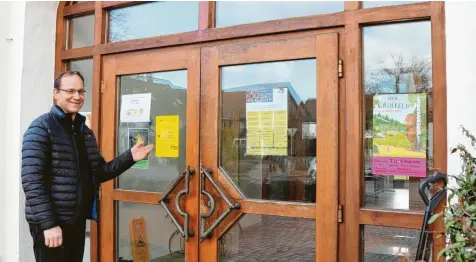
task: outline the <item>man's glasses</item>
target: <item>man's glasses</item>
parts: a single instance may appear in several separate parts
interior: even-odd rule
[[[82,89],[81,90],[69,89],[58,89],[65,92],[70,95],[74,95],[77,92],[80,96],[84,96],[86,92],[86,90]]]

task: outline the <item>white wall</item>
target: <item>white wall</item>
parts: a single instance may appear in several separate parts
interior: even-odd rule
[[[21,96],[22,55],[25,11],[25,2],[2,2],[0,5],[0,14],[1,24],[9,25],[0,27],[0,55],[3,61],[0,70],[0,79],[2,79],[2,105],[1,116],[3,145],[0,149],[1,162],[0,165],[2,184],[1,193],[1,208],[2,215],[0,219],[0,261],[4,262],[15,261],[19,261],[19,216],[20,212],[19,177],[19,138],[18,134],[19,128],[19,107]],[[17,163],[15,166],[9,163]]]
[[[474,13],[476,15],[476,2],[449,2],[446,2],[446,45],[447,49],[446,53],[447,57],[447,112],[448,118],[447,122],[448,144],[449,149],[460,143],[470,146],[465,137],[462,136],[459,126],[462,125],[476,134],[476,38],[476,25]],[[461,173],[461,166],[458,154],[452,154],[448,153],[448,173],[455,175]]]
[[[22,136],[31,121],[40,114],[48,110],[52,103],[52,92],[54,72],[54,59],[55,31],[57,2],[0,2],[0,56],[2,60],[0,67],[0,79],[2,79],[2,93],[0,100],[0,135],[3,139],[3,144],[0,150],[0,262],[9,262],[20,261],[30,262],[34,260],[29,230],[25,220],[24,211],[24,194],[21,188],[20,176],[21,164],[21,144]]]

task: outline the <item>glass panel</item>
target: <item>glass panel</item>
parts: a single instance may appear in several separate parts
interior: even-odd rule
[[[344,1],[316,1],[312,2],[298,1],[287,2],[271,1],[254,1],[217,1],[216,12],[216,27],[223,27],[273,20],[321,14],[344,11]]]
[[[377,262],[386,261],[390,262],[409,261],[414,261],[418,245],[420,230],[410,229],[375,226],[363,226],[364,235],[363,233],[364,238],[363,242],[364,246],[364,262]],[[432,241],[431,236],[428,241]]]
[[[93,59],[84,59],[82,60],[75,60],[70,62],[69,65],[71,71],[79,71],[82,75],[84,78],[84,87],[86,91],[85,99],[84,104],[81,110],[81,113],[91,113],[92,111],[92,96],[93,74]]]
[[[220,262],[235,262],[264,261],[263,258],[267,261],[315,261],[315,250],[316,246],[315,237],[315,220],[283,217],[262,215],[255,215],[247,214],[242,218],[219,240],[219,253]]]
[[[371,8],[378,7],[391,6],[409,4],[426,2],[428,1],[363,1],[362,3],[362,7],[365,8]]]
[[[109,42],[115,42],[127,40],[145,38],[154,36],[165,35],[198,30],[198,25],[199,1],[184,2],[180,1],[153,2],[117,9],[109,11]]]
[[[315,203],[316,171],[316,59],[311,59],[301,60],[221,67],[221,87],[222,93],[221,120],[221,141],[220,162],[221,166],[248,198]]]
[[[370,208],[410,211],[424,211],[424,204],[418,193],[418,186],[421,179],[431,173],[433,154],[433,134],[432,69],[431,44],[431,25],[429,21],[363,27],[363,50],[365,103],[364,166],[365,193],[364,206]]]
[[[95,17],[96,16],[92,15],[85,16],[69,19],[69,26],[72,27],[71,48],[77,48],[94,45],[94,29]]]
[[[187,70],[120,76],[120,92],[118,117],[121,113],[122,101],[127,102],[127,99],[145,98],[146,105],[151,99],[150,116],[146,114],[145,118],[123,119],[118,128],[118,152],[121,153],[133,146],[138,139],[145,140],[145,144],[151,144],[156,146],[147,159],[139,162],[118,179],[118,187],[124,189],[146,191],[164,192],[168,186],[185,166],[186,160],[186,115],[187,93]],[[124,107],[124,114],[133,113],[130,107]],[[176,146],[179,150],[170,150],[170,146]],[[161,132],[156,134],[156,127]],[[176,138],[170,140],[171,135]],[[148,94],[152,97],[147,98]]]
[[[141,239],[148,245],[150,262],[158,262],[167,261],[176,262],[185,261],[185,244],[184,240],[164,210],[161,206],[116,201],[117,215],[116,217],[117,233],[116,261],[121,262],[139,261],[133,259],[132,250],[133,240],[137,246]],[[145,234],[139,238],[139,234],[135,237],[131,236],[131,229],[135,229],[134,232],[139,232],[143,226]],[[137,220],[143,218],[143,223]],[[140,261],[147,261],[142,259]]]

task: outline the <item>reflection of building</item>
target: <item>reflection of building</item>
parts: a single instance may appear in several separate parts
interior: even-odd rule
[[[255,197],[266,199],[273,198],[271,190],[266,184],[282,183],[278,186],[281,190],[288,191],[281,194],[286,196],[286,200],[303,201],[305,183],[310,159],[316,155],[316,138],[303,138],[303,127],[315,126],[316,120],[316,98],[308,99],[304,103],[289,82],[278,83],[260,84],[227,89],[222,92],[222,127],[221,164],[247,194],[247,190],[243,183],[256,184],[261,184],[262,188],[258,190],[262,195]],[[246,156],[246,142],[247,138],[246,121],[246,92],[251,91],[276,89],[277,88],[288,88],[287,106],[288,124],[288,143],[286,156]],[[262,167],[260,173],[251,178],[246,178],[258,164]],[[278,179],[277,172],[281,174]]]

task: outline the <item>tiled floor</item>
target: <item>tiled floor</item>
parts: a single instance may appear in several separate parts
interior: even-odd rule
[[[234,262],[283,261],[315,261],[315,225],[314,220],[300,219],[259,215],[247,215],[222,238],[222,243],[220,247],[221,255],[221,261]]]

